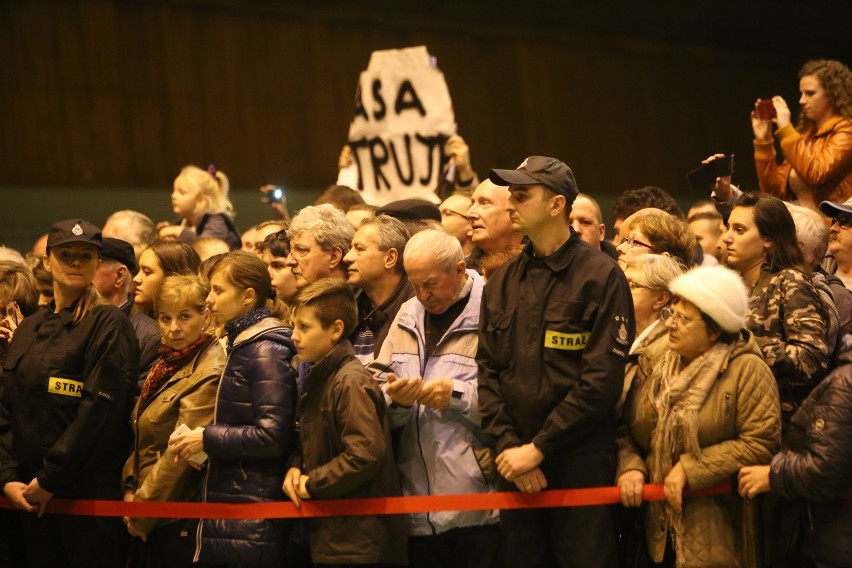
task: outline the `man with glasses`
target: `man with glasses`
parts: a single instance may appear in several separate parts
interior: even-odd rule
[[[466,193],[453,193],[439,205],[441,216],[441,223],[444,228],[458,239],[462,247],[465,256],[469,255],[474,248],[474,244],[471,239],[472,233],[471,223],[467,215],[471,202],[471,196]]]
[[[579,192],[571,169],[558,159],[531,155],[516,170],[490,170],[489,181],[510,191],[507,208],[512,229],[530,238],[522,253],[493,275],[485,288],[477,360],[479,368],[479,404],[483,431],[494,438],[500,489],[526,492],[611,485],[615,475],[616,453],[613,414],[623,388],[625,360],[633,340],[634,327],[631,295],[623,272],[612,260],[581,243],[569,222],[570,206]],[[501,510],[501,545],[505,564],[521,566],[617,566],[614,512],[608,507]]]
[[[832,257],[836,263],[836,269],[833,274],[838,277],[848,289],[852,289],[852,229],[852,198],[840,205],[824,200],[820,205],[820,211],[832,219],[830,230],[828,249],[828,256]]]
[[[291,248],[287,263],[296,279],[296,286],[299,290],[322,278],[334,278],[347,280],[346,266],[343,262],[343,258],[349,251],[354,232],[343,211],[330,204],[304,207],[293,219],[288,230]]]

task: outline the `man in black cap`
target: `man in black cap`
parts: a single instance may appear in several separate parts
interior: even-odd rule
[[[616,454],[613,414],[622,389],[625,359],[633,339],[633,314],[631,298],[624,274],[613,260],[581,243],[569,222],[570,207],[578,192],[572,171],[562,162],[554,158],[530,156],[515,170],[491,170],[489,177],[494,184],[510,187],[508,207],[513,229],[530,238],[522,253],[493,275],[485,288],[477,361],[479,368],[479,404],[483,430],[495,439],[496,464],[503,490],[517,489],[523,492],[612,485],[615,476]],[[501,547],[506,564],[522,566],[616,566],[616,532],[611,507],[570,508],[501,511]]]
[[[134,249],[129,242],[119,239],[104,237],[101,252],[101,263],[96,272],[93,283],[101,295],[108,301],[117,307],[130,318],[135,333],[139,341],[140,353],[140,368],[137,395],[141,392],[141,388],[152,366],[157,359],[161,336],[153,319],[149,317],[136,308],[132,293],[133,277],[137,270]]]
[[[431,222],[433,227],[439,225],[442,219],[440,210],[437,205],[428,201],[420,199],[404,199],[391,202],[379,208],[375,213],[376,216],[381,215],[386,215],[400,220],[407,228],[411,236],[422,230],[430,227]]]

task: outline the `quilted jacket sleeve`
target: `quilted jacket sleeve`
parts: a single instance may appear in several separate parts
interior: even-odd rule
[[[295,372],[291,366],[292,352],[288,345],[266,340],[255,342],[255,347],[249,356],[241,359],[242,363],[238,370],[249,390],[249,399],[241,404],[240,413],[244,420],[230,421],[220,413],[216,423],[206,427],[203,436],[204,450],[216,458],[237,460],[274,458],[286,455],[293,443],[291,436],[295,413],[296,389]]]
[[[849,442],[852,438],[852,365],[846,365],[836,371],[815,389],[794,417],[792,421],[805,427],[805,449],[779,453],[773,458],[770,473],[770,488],[786,498],[804,498],[816,501],[830,501],[841,497],[848,487],[852,478],[852,447]]]

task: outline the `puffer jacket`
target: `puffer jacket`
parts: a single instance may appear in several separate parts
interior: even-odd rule
[[[424,307],[416,297],[403,304],[392,325],[378,358],[372,366],[378,380],[384,384],[388,368],[400,378],[422,377],[425,382],[439,378],[452,378],[453,391],[448,409],[437,410],[416,403],[408,408],[393,405],[387,396],[392,427],[402,429],[397,451],[397,463],[404,495],[443,495],[492,492],[494,488],[485,478],[486,472],[493,471],[489,442],[480,428],[476,355],[482,292],[485,282],[475,271],[467,270],[472,286],[465,307],[438,343],[430,358],[425,360]],[[409,534],[420,536],[442,533],[455,528],[493,524],[500,520],[497,511],[443,511],[409,515]]]
[[[204,428],[203,447],[209,458],[203,489],[203,502],[245,503],[285,500],[282,487],[288,459],[297,442],[293,436],[297,393],[295,375],[291,362],[295,349],[291,339],[291,330],[275,318],[266,318],[243,331],[236,338],[229,354],[217,395],[214,423]],[[288,525],[280,520],[248,519],[204,519],[199,524],[195,562],[252,564],[279,562],[282,558]]]
[[[805,499],[809,501],[810,527],[804,526],[804,554],[818,561],[837,567],[852,567],[852,502],[842,498],[852,482],[852,365],[852,334],[844,337],[843,348],[838,360],[840,365],[815,388],[792,417],[789,435],[790,449],[775,456],[772,461],[770,473],[770,490],[788,499]]]
[[[780,445],[780,406],[776,382],[761,356],[760,350],[749,332],[743,331],[698,413],[698,439],[701,450],[700,460],[684,452],[682,439],[673,456],[673,463],[682,462],[689,488],[702,489],[712,486],[736,473],[742,466],[767,464]],[[741,535],[742,501],[738,495],[732,493],[703,497],[692,497],[684,500],[682,511],[684,558],[678,558],[678,567],[742,567],[742,540]],[[647,459],[658,414],[654,402],[660,379],[657,373],[646,375],[641,364],[625,404],[619,436],[619,462],[617,476],[629,470],[640,470],[648,477]],[[664,517],[652,518],[649,511],[646,521],[646,534],[650,558],[658,563],[662,560],[669,527]]]
[[[776,162],[774,140],[754,141],[755,152],[754,156],[761,191],[789,200],[796,198],[815,209],[824,200],[841,203],[852,197],[852,120],[837,116],[829,120],[818,130],[813,127],[800,135],[791,124],[774,132],[786,159],[779,166]],[[788,179],[791,169],[795,169],[802,181],[811,191],[810,195],[794,195],[789,189]]]
[[[168,451],[168,440],[173,431],[181,424],[194,428],[207,425],[212,421],[218,383],[224,368],[225,354],[218,341],[213,341],[160,386],[152,396],[150,403],[139,413],[139,400],[134,407],[131,417],[135,438],[135,450],[126,463],[123,474],[125,489],[135,490],[134,501],[195,501],[199,499],[202,474],[194,469],[184,460],[175,462],[173,453]],[[148,533],[161,524],[171,523],[175,519],[137,518],[135,522],[138,529]]]

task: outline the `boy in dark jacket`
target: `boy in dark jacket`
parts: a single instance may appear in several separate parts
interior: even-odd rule
[[[299,409],[301,454],[296,456],[285,477],[284,491],[298,507],[302,499],[321,498],[332,499],[395,496],[401,495],[390,439],[390,430],[383,394],[370,374],[355,357],[353,347],[347,339],[357,319],[357,310],[353,293],[344,281],[332,279],[321,279],[303,289],[295,299],[293,341],[302,360],[313,364],[302,381]],[[312,561],[318,565],[407,565],[405,518],[398,516],[357,516],[310,519],[310,544]]]

